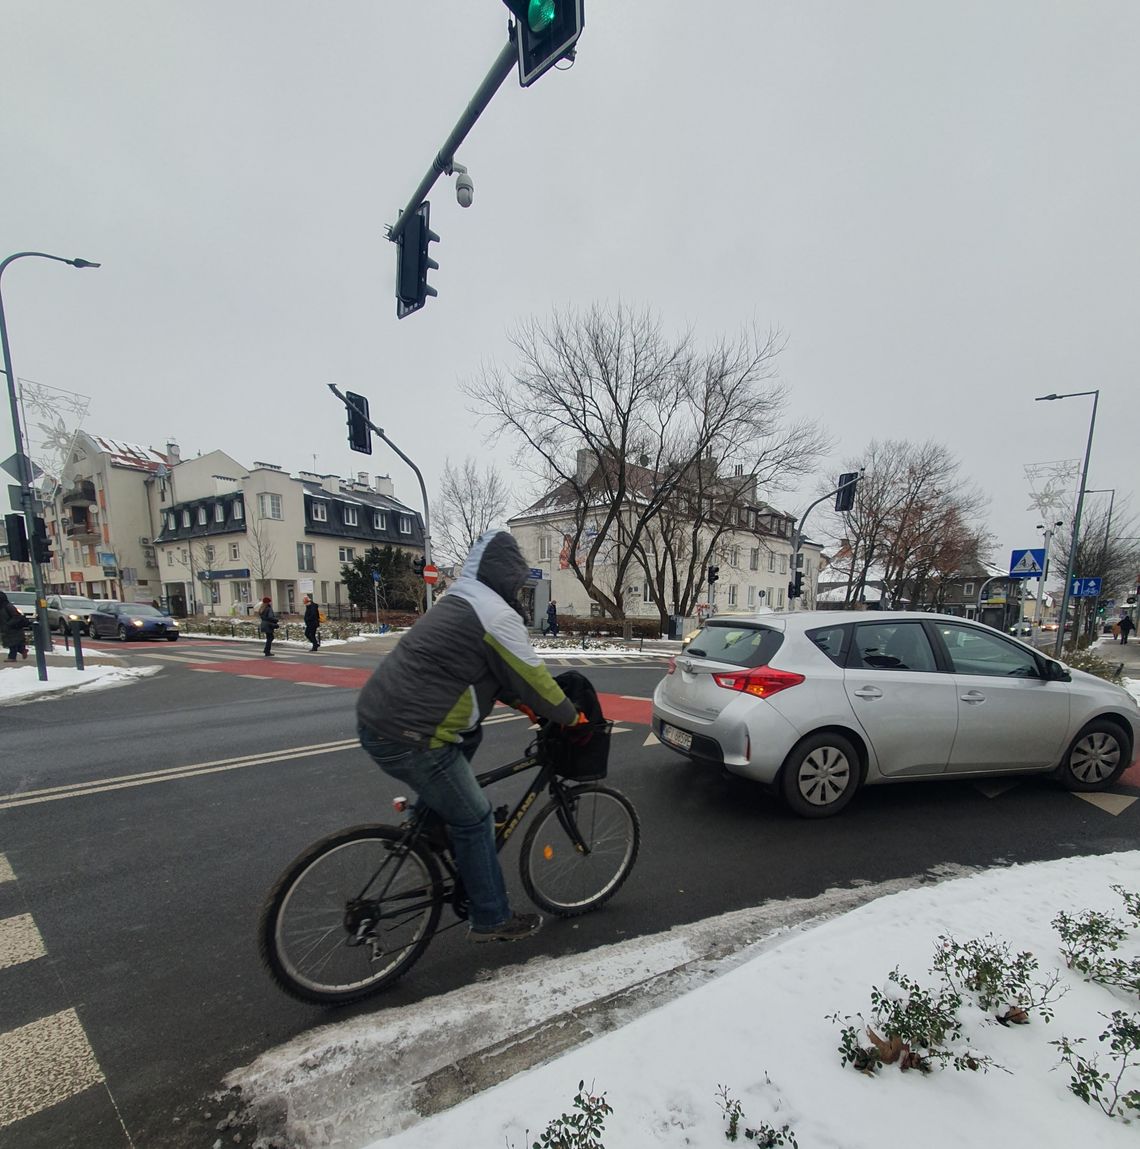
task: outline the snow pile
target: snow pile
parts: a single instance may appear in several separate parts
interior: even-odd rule
[[[86,692],[120,686],[157,673],[161,668],[156,666],[136,667],[122,667],[103,665],[90,665],[82,671],[72,667],[48,666],[48,681],[40,682],[35,664],[30,662],[21,666],[0,670],[0,703],[81,691]]]

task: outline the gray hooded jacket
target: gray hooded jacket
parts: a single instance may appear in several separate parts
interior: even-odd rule
[[[361,723],[382,737],[432,748],[452,742],[470,746],[478,741],[480,724],[499,699],[511,705],[521,703],[554,722],[572,724],[577,712],[532,648],[522,619],[512,604],[530,571],[512,535],[505,531],[491,531],[480,537],[471,551],[456,582],[432,609],[417,621],[376,669],[360,693],[356,713]]]

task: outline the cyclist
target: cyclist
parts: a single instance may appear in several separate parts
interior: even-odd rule
[[[411,627],[364,685],[357,703],[358,731],[362,746],[385,772],[407,784],[447,825],[456,862],[469,902],[469,935],[473,941],[517,940],[541,928],[541,915],[512,912],[495,846],[492,807],[469,765],[482,736],[481,722],[499,699],[533,717],[537,714],[563,726],[585,721],[548,672],[530,644],[517,598],[530,569],[511,533],[491,530],[477,539],[457,579],[440,601]]]

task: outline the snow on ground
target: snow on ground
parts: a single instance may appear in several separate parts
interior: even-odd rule
[[[529,1147],[551,1118],[568,1113],[580,1079],[604,1094],[614,1111],[606,1123],[605,1145],[678,1147],[724,1144],[726,1126],[716,1098],[721,1085],[743,1106],[740,1140],[745,1126],[790,1124],[801,1149],[877,1149],[884,1145],[921,1145],[926,1149],[1005,1144],[1067,1149],[1074,1145],[1135,1146],[1137,1131],[1082,1102],[1067,1089],[1070,1076],[1050,1042],[1063,1036],[1086,1039],[1086,1052],[1101,1048],[1102,1013],[1138,1007],[1135,998],[1081,980],[1064,966],[1050,921],[1059,912],[1098,908],[1123,917],[1123,904],[1110,885],[1140,890],[1140,851],[1007,868],[890,895],[824,924],[791,934],[733,971],[622,1028],[392,1137],[373,1143],[386,1149],[452,1145]],[[841,1029],[824,1015],[869,1015],[871,985],[884,986],[895,965],[928,986],[936,983],[928,972],[939,934],[964,942],[990,933],[1038,956],[1042,972],[1059,970],[1069,991],[1057,1004],[1054,1021],[1004,1028],[972,1006],[963,1010],[970,1044],[1009,1071],[905,1073],[890,1065],[871,1078],[842,1065],[837,1049]],[[1140,1087],[1140,1069],[1127,1072],[1121,1089]],[[1121,956],[1140,954],[1135,934]]]
[[[123,685],[157,673],[161,668],[157,666],[137,667],[123,667],[91,663],[82,671],[72,667],[48,665],[48,681],[40,682],[35,662],[29,660],[27,664],[0,670],[0,704],[13,701],[25,701],[40,696],[56,696],[81,691],[85,693]]]

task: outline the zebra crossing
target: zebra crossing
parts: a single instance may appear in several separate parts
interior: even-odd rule
[[[122,1132],[117,1144],[130,1145],[106,1087],[106,1079],[75,1007],[66,1001],[65,986],[51,966],[48,951],[35,920],[22,906],[16,875],[7,857],[0,853],[0,1003],[0,1145],[19,1145],[24,1124],[67,1102],[76,1101],[90,1111],[92,1105],[105,1110],[110,1126]],[[32,1000],[42,1003],[33,1017],[25,1015]]]

